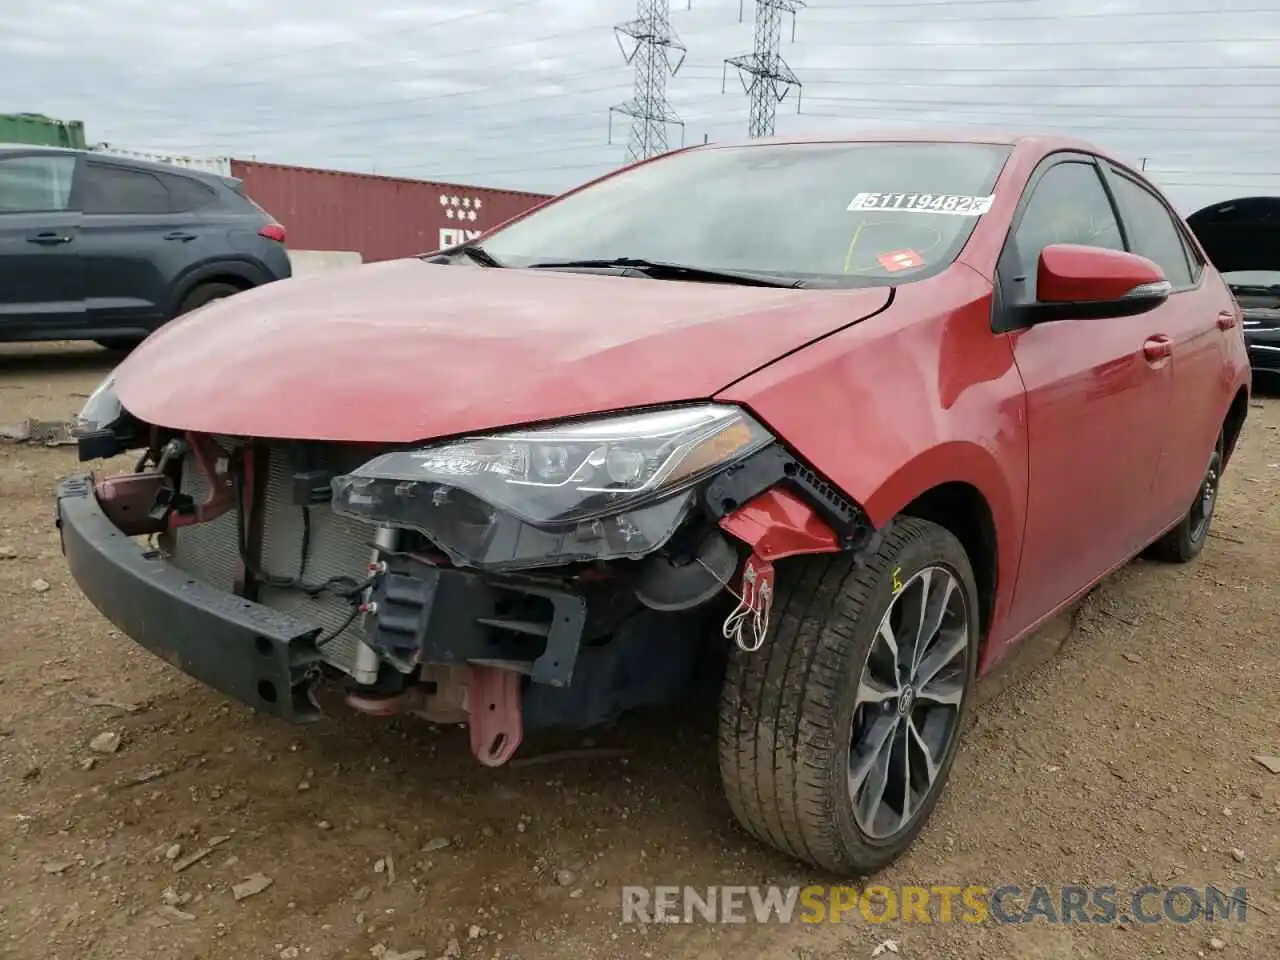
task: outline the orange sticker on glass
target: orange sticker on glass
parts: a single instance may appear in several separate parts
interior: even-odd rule
[[[924,266],[924,259],[919,253],[911,249],[903,249],[885,253],[878,256],[877,260],[886,271],[894,272],[902,270],[918,268]]]

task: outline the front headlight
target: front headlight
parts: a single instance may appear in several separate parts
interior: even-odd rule
[[[700,405],[609,417],[459,440],[431,447],[383,454],[333,482],[334,510],[360,519],[419,530],[459,563],[490,568],[545,566],[577,561],[643,556],[662,546],[680,524],[693,498],[690,488],[709,475],[765,447],[774,438],[740,408],[723,405]]]
[[[115,391],[115,376],[112,372],[90,394],[71,427],[72,436],[79,438],[98,431],[106,429],[116,423],[122,416],[124,412]]]

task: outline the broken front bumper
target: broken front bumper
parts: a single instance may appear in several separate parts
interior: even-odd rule
[[[57,493],[57,521],[64,555],[76,583],[95,607],[125,634],[156,655],[214,689],[276,717],[298,723],[318,719],[321,713],[309,693],[311,679],[321,662],[314,643],[322,629],[288,615],[202,583],[166,561],[157,551],[144,549],[115,526],[104,513],[94,493],[92,477],[86,474],[64,480]]]
[[[323,627],[205,583],[176,566],[155,550],[145,549],[117,527],[101,508],[90,474],[64,480],[57,493],[57,523],[70,571],[83,593],[111,622],[140,645],[206,685],[269,714],[295,723],[318,719],[321,714],[309,691],[324,662],[317,648]],[[578,664],[587,611],[584,597],[544,585],[503,581],[472,572],[436,567],[406,556],[388,555],[370,593],[371,626],[365,639],[380,656],[410,674],[418,664],[481,666],[527,675],[534,684],[555,690],[569,687]]]

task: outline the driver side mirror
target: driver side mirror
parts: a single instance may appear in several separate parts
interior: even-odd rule
[[[1036,301],[1024,307],[1032,324],[1071,318],[1104,318],[1133,316],[1151,310],[1165,302],[1172,292],[1172,286],[1156,263],[1135,254],[1098,247],[1069,244],[1055,244],[1044,247],[1037,262]]]

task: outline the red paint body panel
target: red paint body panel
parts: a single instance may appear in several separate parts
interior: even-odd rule
[[[297,278],[258,287],[171,322],[145,341],[117,370],[117,390],[124,407],[146,422],[197,432],[356,442],[400,443],[642,405],[701,399],[781,354],[879,310],[888,299],[888,290],[810,291],[676,282],[543,271],[492,270],[431,264],[413,258]]]
[[[414,256],[470,239],[549,199],[548,195],[239,160],[231,160],[232,175],[242,180],[249,196],[288,229],[288,246],[294,249],[359,251],[367,262]]]
[[[873,322],[856,325],[775,364],[722,392],[717,399],[743,404],[823,474],[863,506],[876,526],[882,525],[925,491],[944,482],[966,482],[983,494],[994,517],[1000,575],[995,617],[1004,617],[1012,600],[1013,571],[1018,570],[1025,517],[1028,448],[1023,387],[1008,340],[991,335],[991,285],[976,273],[960,267],[926,281],[899,287],[892,307]],[[948,311],[939,309],[942,302],[954,304]]]
[[[1206,265],[1196,288],[1175,291],[1164,304],[1134,317],[1056,321],[1001,334],[992,330],[995,268],[1020,198],[1038,164],[1059,150],[1106,155],[1078,141],[892,134],[877,139],[982,140],[1017,144],[996,185],[994,201],[951,268],[890,290],[789,290],[395,262],[266,285],[203,309],[155,333],[117,369],[117,387],[123,406],[145,421],[201,432],[362,442],[407,442],[644,405],[711,398],[741,404],[882,525],[927,491],[943,484],[966,484],[983,499],[993,520],[996,552],[995,595],[981,669],[989,669],[1013,643],[1177,522],[1191,504],[1232,401],[1249,386],[1249,367],[1239,327],[1221,328],[1216,317],[1236,307],[1216,270]],[[815,519],[776,493],[732,518],[735,536],[782,551],[827,549]]]
[[[752,547],[756,555],[766,561],[773,561],[794,555],[839,552],[841,547],[837,536],[805,501],[785,488],[774,488],[763,493],[721,520],[720,525],[723,530]]]

